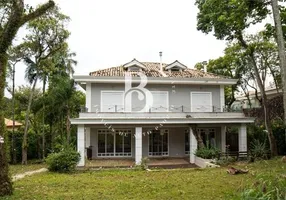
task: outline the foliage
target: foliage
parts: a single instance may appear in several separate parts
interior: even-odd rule
[[[200,148],[196,150],[195,155],[202,158],[207,159],[213,159],[218,157],[220,153],[220,150],[216,148],[210,147],[212,148],[203,147],[205,148]]]
[[[141,160],[140,164],[136,166],[136,169],[144,170],[148,169],[148,165],[149,159],[148,157],[143,157]]]
[[[75,170],[76,166],[80,159],[80,154],[75,150],[71,148],[66,148],[61,151],[57,153],[52,153],[47,156],[46,161],[49,170],[55,172],[64,173],[71,172]]]
[[[277,177],[275,178],[271,178],[265,179],[262,178],[256,181],[251,188],[246,189],[242,192],[241,197],[242,200],[256,199],[263,200],[282,200],[286,199],[286,192],[285,187],[286,189],[286,183],[285,178],[281,177]]]
[[[217,165],[224,166],[226,166],[235,162],[236,160],[236,158],[229,156],[226,156],[222,157],[218,158],[220,159],[216,159],[214,163]]]
[[[250,152],[253,159],[267,159],[267,158],[269,154],[269,149],[267,147],[265,142],[262,142],[257,139],[254,139],[251,144],[250,148]]]

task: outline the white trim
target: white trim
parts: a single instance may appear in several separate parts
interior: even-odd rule
[[[161,93],[165,94],[163,93],[167,94],[167,108],[165,112],[169,112],[169,91],[150,91],[152,95],[157,93],[158,94],[163,94]],[[153,105],[152,104],[151,111],[152,112],[156,112],[156,110],[154,110],[152,109]],[[154,99],[153,97],[153,101],[154,103]],[[159,112],[160,112],[162,111],[157,111]]]
[[[134,119],[106,119],[104,118],[100,119],[87,118],[83,119],[70,119],[72,125],[73,124],[84,124],[88,125],[105,124],[120,124],[118,125],[127,124],[154,124],[158,124],[157,125],[162,123],[162,119],[163,120],[167,118],[155,119],[140,119],[142,118]],[[240,119],[224,118],[223,119],[215,118],[193,119],[195,118],[191,119],[169,119],[163,124],[204,124],[219,123],[223,123],[227,124],[232,123],[236,124],[245,123],[254,123],[255,118],[244,118]]]
[[[101,112],[105,112],[107,111],[103,111],[103,107],[102,96],[103,93],[121,93],[122,95],[122,101],[123,105],[122,105],[124,108],[124,91],[114,90],[101,90],[100,97],[100,110]],[[124,113],[125,108],[123,111]]]
[[[91,83],[87,83],[86,86],[86,107],[88,110],[88,112],[91,112],[91,96],[92,90]]]
[[[131,67],[136,66],[142,69],[146,69],[146,66],[135,59],[133,59],[133,60],[123,65],[124,69]]]
[[[148,77],[148,84],[181,84],[202,85],[232,85],[236,84],[238,80],[236,79],[232,79],[212,78],[183,78],[163,77]],[[74,75],[73,77],[76,82],[81,82],[79,83],[86,84],[87,82],[96,83],[120,83],[124,84],[125,82],[125,77],[117,76],[118,77],[114,76],[113,77],[109,76],[98,77],[94,76],[84,75]],[[132,83],[140,83],[141,79],[136,77],[132,77]]]
[[[82,125],[78,125],[77,130],[77,150],[80,154],[80,160],[78,164],[76,165],[81,167],[84,166],[85,166],[85,132],[84,127],[86,126]]]
[[[206,94],[210,94],[210,102],[211,106],[210,104],[211,108],[211,111],[208,112],[213,112],[212,106],[213,108],[212,96],[212,92],[201,92],[195,91],[197,92],[190,92],[190,104],[191,112],[195,112],[193,110],[193,105],[192,107],[193,102],[192,95],[195,94],[203,94],[201,93]]]
[[[168,65],[166,65],[165,69],[167,70],[171,69],[175,67],[177,67],[181,69],[187,69],[187,66],[184,65],[177,60],[172,63]]]
[[[169,129],[159,129],[159,131],[165,131],[167,130],[168,132],[168,150],[167,155],[150,155],[149,147],[150,143],[150,137],[149,139],[150,134],[147,134],[148,138],[148,147],[147,145],[148,151],[148,157],[168,157],[170,154],[170,131]],[[151,131],[153,131],[152,129]]]
[[[224,110],[225,103],[225,99],[224,86],[222,85],[220,85],[220,102],[221,112],[225,111]]]

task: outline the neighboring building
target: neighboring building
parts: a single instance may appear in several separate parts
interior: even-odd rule
[[[246,95],[240,95],[236,97],[236,101],[231,106],[233,110],[239,110],[251,108],[257,108],[261,107],[260,103],[255,94],[255,91],[250,91],[249,94],[249,101],[248,98],[247,99]],[[278,96],[278,95],[282,94],[282,89],[277,89],[272,87],[270,88],[266,88],[265,92],[267,96],[268,99],[271,99]],[[261,94],[258,90],[257,94],[258,98],[261,98]],[[250,104],[249,102],[250,99]],[[250,105],[251,102],[251,107]]]
[[[7,119],[5,117],[5,121],[6,129],[10,131],[11,130],[13,130],[13,120]],[[14,125],[15,130],[21,127],[22,125],[22,124],[16,121],[15,122],[15,127]]]
[[[178,61],[168,64],[145,62],[140,62],[135,59],[121,66],[96,71],[84,76],[74,76],[75,81],[81,85],[86,91],[86,109],[80,113],[79,118],[71,119],[71,123],[78,126],[77,139],[77,147],[81,157],[79,166],[85,166],[86,148],[92,146],[92,159],[107,158],[133,158],[138,165],[143,157],[188,157],[191,163],[195,163],[195,152],[197,148],[197,141],[193,134],[194,128],[201,133],[204,141],[225,151],[226,141],[226,126],[237,126],[239,130],[239,151],[247,151],[247,133],[246,124],[255,122],[253,118],[246,118],[243,113],[237,113],[224,112],[224,86],[236,84],[237,80],[187,68],[187,67]],[[130,72],[132,77],[132,85],[125,76],[126,72]],[[135,94],[130,95],[131,91],[140,91],[139,100]],[[140,72],[147,77],[146,81],[139,76]],[[153,104],[149,102],[149,96],[153,96]]]

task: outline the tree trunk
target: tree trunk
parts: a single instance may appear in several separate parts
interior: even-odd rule
[[[271,154],[273,156],[277,156],[278,154],[276,141],[274,137],[273,132],[271,127],[271,123],[269,115],[268,103],[267,98],[265,91],[265,89],[261,79],[260,76],[253,54],[251,54],[250,57],[251,62],[254,70],[254,72],[258,86],[259,87],[262,99],[262,105],[264,110],[264,114],[265,128],[266,128],[270,146]]]
[[[286,125],[286,61],[285,44],[282,27],[280,14],[277,0],[271,0],[273,15],[276,31],[276,36],[278,48],[279,62],[281,73],[282,86],[283,94],[283,99],[284,117],[284,125]],[[286,128],[285,130],[285,142],[286,140]]]
[[[3,28],[0,35],[0,136],[4,137],[4,117],[3,113],[4,97],[4,93],[6,73],[7,61],[7,51],[16,35],[20,27],[24,25],[25,23],[38,17],[45,13],[48,10],[55,6],[54,1],[50,0],[48,3],[44,4],[36,9],[35,11],[28,14],[24,16],[24,4],[23,0],[17,1],[12,1],[12,10],[7,22]],[[8,170],[8,166],[4,145],[0,145],[0,196],[3,196],[12,194],[12,186],[11,182],[9,178]]]
[[[26,112],[25,123],[25,129],[23,138],[22,149],[22,164],[25,165],[27,164],[27,137],[29,125],[29,116],[33,99],[33,96],[37,82],[37,78],[36,78],[33,83],[33,85],[31,89],[29,98],[28,107]]]
[[[45,157],[45,142],[46,144],[45,137],[45,102],[43,105],[43,116],[42,121],[43,125],[42,132],[42,158],[44,161]],[[46,81],[46,78],[44,78],[43,83],[43,98],[45,94]]]
[[[0,196],[8,195],[12,194],[12,185],[11,181],[9,177],[8,168],[8,164],[6,154],[5,143],[3,144],[0,143]],[[6,73],[7,59],[6,55],[0,54],[0,137],[4,138],[5,129],[3,107],[4,101],[4,95],[5,81]]]
[[[267,97],[265,92],[265,88],[262,82],[257,65],[253,51],[249,53],[249,58],[250,64],[253,68],[255,77],[258,85],[258,87],[260,90],[261,95],[262,99],[262,104],[264,111],[264,118],[265,126],[267,133],[269,141],[271,153],[272,156],[277,156],[278,154],[276,140],[275,140],[271,126],[271,124],[269,114]],[[241,44],[246,50],[249,49],[247,44],[243,38],[241,32],[238,38],[238,39]]]
[[[193,128],[192,128],[194,136],[195,136],[198,144],[199,149],[200,148],[205,148],[205,143],[204,145],[203,140],[201,136],[200,132],[198,132],[196,127],[195,127]]]

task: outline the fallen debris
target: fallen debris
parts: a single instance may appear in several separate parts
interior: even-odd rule
[[[234,175],[239,174],[243,174],[248,173],[248,170],[239,169],[233,168],[235,167],[230,167],[227,171],[229,174]]]

